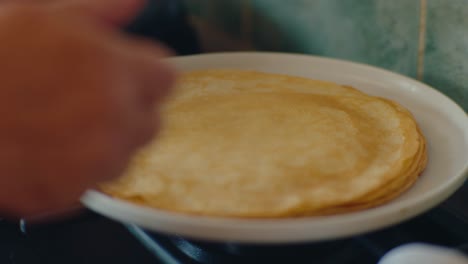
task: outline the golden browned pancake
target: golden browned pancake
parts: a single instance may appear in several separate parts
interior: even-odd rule
[[[103,191],[113,196],[148,206],[170,211],[215,216],[264,218],[336,214],[373,207],[393,199],[412,186],[426,165],[426,155],[425,140],[411,114],[395,102],[367,95],[353,88],[332,83],[276,74],[233,70],[207,70],[186,73],[180,81],[176,92],[163,109],[162,114],[165,121],[162,131],[158,137],[135,156],[125,174],[121,178],[102,187]]]

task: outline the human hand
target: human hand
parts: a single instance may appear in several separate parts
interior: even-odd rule
[[[159,60],[169,53],[163,48],[153,43],[128,37],[100,23],[100,21],[109,21],[113,24],[128,20],[128,13],[118,13],[119,8],[108,8],[109,14],[104,14],[104,8],[95,13],[86,11],[98,9],[88,8],[52,8],[46,5],[6,4],[0,8],[0,196],[0,211],[13,216],[33,215],[41,212],[65,208],[76,201],[84,190],[103,180],[119,176],[133,152],[150,139],[158,126],[157,106],[170,90],[175,78],[173,70]],[[118,3],[125,5],[134,0],[105,1],[111,5]]]

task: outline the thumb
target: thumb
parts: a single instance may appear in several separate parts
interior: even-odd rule
[[[52,2],[51,5],[59,11],[65,11],[78,12],[79,14],[87,16],[93,19],[97,19],[99,22],[103,22],[108,25],[117,26],[124,26],[130,23],[134,17],[136,17],[143,7],[147,0],[57,0]]]

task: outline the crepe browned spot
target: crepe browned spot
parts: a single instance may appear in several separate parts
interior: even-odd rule
[[[237,70],[204,70],[185,73],[179,82],[175,93],[163,108],[162,115],[165,122],[159,137],[139,152],[132,160],[125,174],[120,178],[101,187],[103,191],[115,197],[163,210],[200,215],[251,218],[270,218],[338,214],[374,207],[392,200],[412,186],[426,166],[427,158],[425,140],[411,113],[396,103],[386,99],[370,96],[351,87],[332,83],[285,75]]]

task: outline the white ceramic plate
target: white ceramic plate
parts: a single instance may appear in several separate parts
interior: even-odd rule
[[[180,57],[170,59],[180,70],[190,70],[208,68],[236,68],[281,73],[331,81],[354,86],[368,93],[396,100],[413,113],[427,139],[429,160],[427,168],[414,187],[397,199],[387,204],[371,209],[347,214],[323,217],[311,217],[292,219],[266,220],[258,220],[215,218],[185,215],[147,208],[116,199],[95,191],[88,191],[82,198],[82,202],[91,209],[110,218],[129,224],[137,225],[146,229],[193,238],[208,240],[238,242],[269,243],[312,241],[318,241],[351,236],[393,225],[417,215],[433,207],[450,196],[465,181],[468,170],[468,117],[462,109],[445,96],[426,85],[398,74],[364,65],[337,60],[304,55],[269,53],[244,52],[240,53],[222,53]]]

